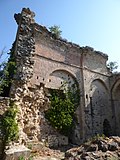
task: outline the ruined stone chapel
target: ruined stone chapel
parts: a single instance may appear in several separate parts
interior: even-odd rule
[[[101,52],[97,51],[90,47],[81,47],[78,45],[67,41],[61,38],[56,38],[55,35],[48,31],[45,27],[35,23],[34,18],[35,14],[28,9],[24,8],[21,13],[15,15],[15,19],[18,25],[18,31],[17,31],[14,49],[14,53],[16,60],[17,71],[14,77],[14,81],[12,85],[10,90],[9,97],[15,99],[15,102],[19,109],[19,114],[17,118],[19,126],[19,130],[20,134],[19,143],[24,143],[24,141],[39,141],[43,139],[47,139],[51,140],[52,135],[58,137],[58,143],[66,143],[65,137],[59,134],[46,120],[44,116],[44,111],[48,109],[48,103],[49,99],[47,98],[46,93],[49,89],[58,89],[65,80],[70,87],[73,83],[77,82],[80,93],[80,104],[76,110],[77,122],[72,139],[74,143],[81,143],[86,139],[91,137],[97,134],[118,135],[120,136],[120,89],[120,78],[119,74],[114,74],[107,68],[106,63],[108,59],[107,55]],[[5,106],[6,98],[1,98],[0,102],[2,111]],[[53,142],[55,142],[54,138]]]

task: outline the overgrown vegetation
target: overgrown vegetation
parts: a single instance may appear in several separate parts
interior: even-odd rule
[[[25,160],[27,159],[25,157],[21,155],[18,159],[19,160]],[[31,155],[27,160],[33,160],[33,157]]]
[[[109,62],[107,65],[107,67],[111,70],[109,71],[114,72],[118,67],[118,63],[116,62]]]
[[[16,63],[14,55],[15,44],[14,42],[12,49],[11,48],[10,53],[8,53],[10,56],[8,60],[8,62],[2,62],[0,65],[0,96],[7,97],[9,96],[9,93],[11,85],[13,82],[13,77],[16,72]]]
[[[10,100],[10,104],[8,109],[3,115],[1,119],[1,123],[0,126],[2,133],[3,142],[6,143],[8,143],[12,141],[17,140],[18,136],[18,125],[16,121],[16,116],[18,109],[17,111],[17,107],[12,100]]]
[[[76,120],[75,113],[77,106],[78,108],[79,102],[79,89],[76,88],[75,84],[70,87],[66,89],[66,86],[64,85],[58,90],[52,90],[51,92],[50,103],[50,107],[45,114],[46,118],[50,121],[51,125],[61,133],[65,135],[69,136],[70,131],[74,126],[74,121]],[[61,88],[62,90],[64,92],[61,92]]]
[[[7,52],[5,46],[0,52],[0,75],[1,77],[1,73],[6,63],[6,59],[8,58],[6,54]]]
[[[54,34],[56,38],[60,38],[61,36],[62,31],[61,31],[59,26],[55,25],[50,27],[49,28],[50,32],[52,32]]]

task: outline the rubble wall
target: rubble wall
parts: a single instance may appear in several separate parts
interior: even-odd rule
[[[49,105],[49,101],[45,94],[45,84],[40,81],[38,82],[40,83],[31,83],[31,81],[32,77],[34,81],[34,70],[36,62],[35,37],[35,23],[33,17],[34,17],[34,13],[29,10],[24,8],[20,14],[15,15],[15,18],[18,24],[18,30],[16,40],[15,53],[17,69],[16,74],[14,77],[14,83],[12,84],[10,96],[15,98],[17,107],[18,107],[19,113],[17,119],[19,127],[19,138],[18,143],[21,144],[26,144],[26,143],[31,141],[35,142],[42,141],[47,141],[49,136],[49,135],[55,135],[60,138],[61,136],[48,122],[45,118],[45,114],[44,112],[48,109]],[[37,76],[35,72],[35,74],[35,79]],[[50,142],[51,144],[52,138],[51,137],[50,140],[51,138]],[[54,136],[53,136],[53,140],[54,140]],[[63,138],[62,136],[61,141]]]

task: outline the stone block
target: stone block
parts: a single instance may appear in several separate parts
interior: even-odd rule
[[[58,139],[59,143],[59,146],[63,146],[68,145],[68,137],[64,136],[60,136]]]
[[[115,142],[110,142],[108,145],[108,149],[109,151],[113,151],[118,150],[118,144]]]
[[[58,147],[58,143],[59,145],[58,140],[58,139],[56,135],[52,135],[48,136],[48,143],[49,147]]]
[[[26,148],[24,145],[20,145],[18,146],[12,146],[10,149],[6,150],[5,151],[5,160],[19,160],[20,157],[24,157],[25,159],[29,157],[31,152],[30,149]]]
[[[49,147],[55,147],[68,145],[68,137],[61,135],[57,136],[59,135],[52,135],[48,136],[48,143]]]
[[[46,145],[44,143],[40,142],[29,142],[28,141],[27,146],[31,151],[32,149],[32,152],[36,152],[42,150],[42,148]]]

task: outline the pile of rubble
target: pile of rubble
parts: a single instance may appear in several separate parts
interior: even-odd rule
[[[22,153],[22,148],[19,148],[19,151],[15,151],[17,152],[16,157],[21,157],[21,155],[25,158],[23,159],[41,160],[120,160],[120,137],[114,136],[110,137],[96,137],[83,144],[80,146],[76,146],[70,145],[58,147],[56,149],[52,149],[47,146],[41,142],[37,143],[31,143],[27,144],[27,148],[30,148],[27,150],[26,148],[26,153],[24,148],[24,156]],[[6,160],[8,159],[10,160],[11,157],[14,157],[13,159],[19,159],[15,157],[16,156],[11,153],[8,154],[5,155],[7,155]],[[17,149],[16,147],[15,149]]]
[[[85,143],[79,147],[73,148],[69,149],[71,150],[66,151],[65,156],[65,160],[120,160],[120,137],[117,137],[113,136],[109,138],[106,137],[106,138],[99,137],[98,139],[98,137],[92,140]]]

